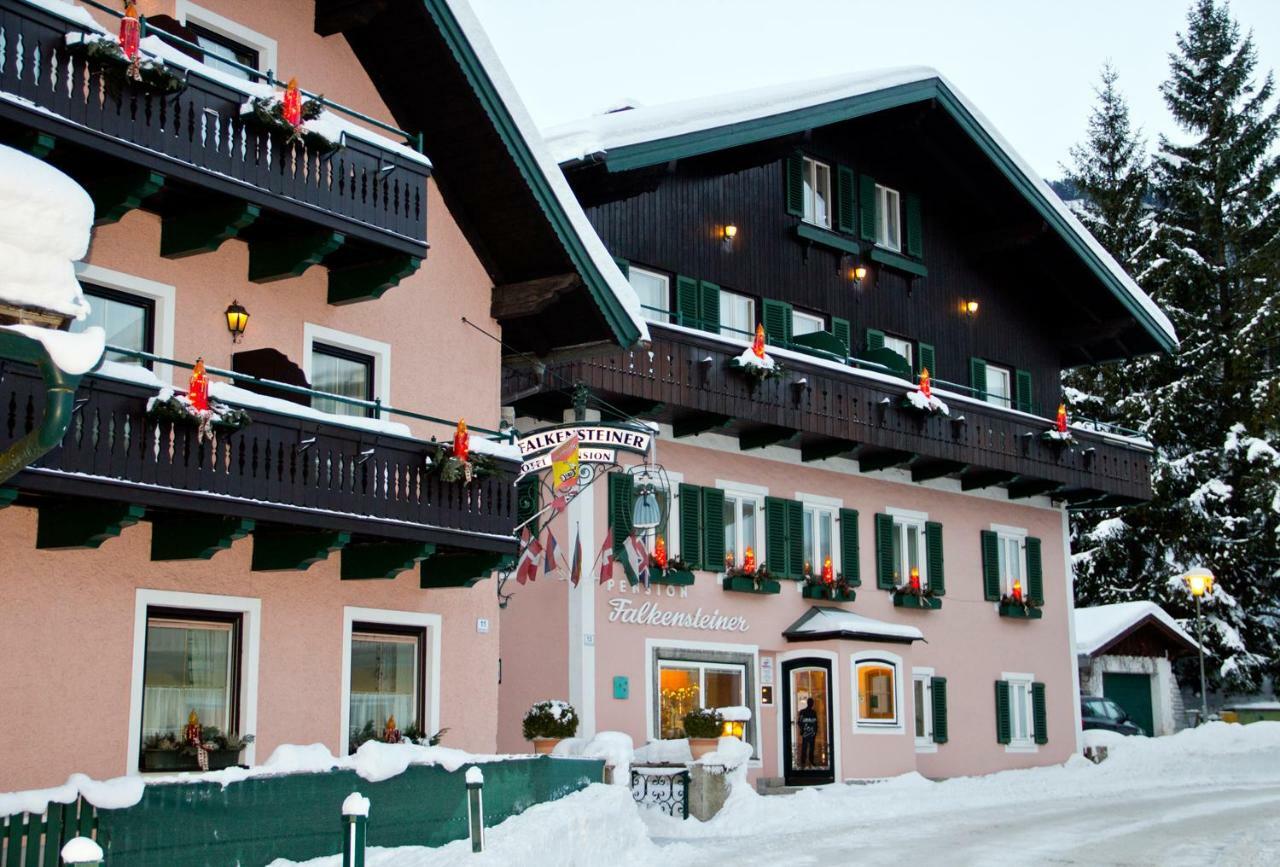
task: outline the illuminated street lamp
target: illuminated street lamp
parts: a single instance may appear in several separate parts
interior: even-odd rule
[[[1180,576],[1195,599],[1197,631],[1197,639],[1199,654],[1200,682],[1202,704],[1200,722],[1203,723],[1208,718],[1208,711],[1201,609],[1201,598],[1206,595],[1212,595],[1215,577],[1206,569],[1197,566]]]

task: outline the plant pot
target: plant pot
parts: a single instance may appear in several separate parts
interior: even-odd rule
[[[936,610],[942,608],[942,601],[940,597],[918,596],[913,593],[895,593],[893,597],[893,603],[895,607],[931,610]]]
[[[1040,608],[1031,606],[1026,606],[1016,603],[1001,602],[999,605],[999,616],[1021,619],[1042,619],[1042,612]]]
[[[539,737],[535,737],[532,741],[535,755],[550,755],[553,751],[555,747],[563,738]]]
[[[676,570],[672,569],[664,572],[654,577],[652,574],[650,580],[652,584],[660,584],[682,586],[692,585],[694,582],[694,572],[687,570]]]
[[[835,602],[854,602],[857,593],[852,589],[844,591],[831,590],[823,587],[806,584],[802,589],[802,598]]]
[[[143,771],[199,771],[200,768],[196,757],[180,750],[147,749],[143,751]],[[220,770],[239,764],[240,750],[215,750],[208,753],[209,770]]]
[[[753,578],[742,576],[725,576],[722,586],[725,591],[764,594],[777,594],[781,592],[781,585],[777,580],[769,579],[761,582],[761,586],[757,587],[757,583]]]
[[[718,738],[689,738],[688,741],[691,754],[693,759],[697,760],[718,748]]]

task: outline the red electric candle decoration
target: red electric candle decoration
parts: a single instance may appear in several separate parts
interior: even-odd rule
[[[401,733],[396,724],[394,714],[387,719],[384,729],[384,742],[391,744],[399,743],[401,740]]]
[[[829,585],[833,584],[835,579],[832,561],[830,557],[826,557],[823,564],[822,571],[822,579],[824,584]]]
[[[735,563],[735,556],[733,550],[727,550],[725,556],[725,564],[727,570],[733,567]]]
[[[651,556],[652,562],[661,569],[666,569],[668,564],[668,557],[666,549],[665,540],[662,535],[657,535],[655,543],[654,550]]]
[[[1015,580],[1012,586],[1012,597],[1015,602],[1022,602],[1022,586],[1020,580]]]
[[[753,547],[748,546],[745,552],[743,564],[743,570],[748,573],[754,573],[756,570],[756,559]]]
[[[466,425],[465,420],[459,420],[453,441],[453,456],[461,461],[465,462],[469,460],[469,435]]]
[[[921,582],[918,567],[912,567],[910,573],[910,590],[918,592],[921,588]]]
[[[208,391],[208,382],[202,357],[199,357],[195,364],[189,382],[187,397],[193,409],[197,411],[205,411],[209,410]]]
[[[765,350],[766,336],[763,324],[758,324],[752,346],[752,352],[757,358],[762,359],[765,357]]]
[[[202,728],[196,711],[192,710],[189,715],[188,722],[184,730],[184,737],[185,741],[198,747],[202,742]]]
[[[128,73],[128,77],[134,80],[140,80],[140,73],[138,68],[140,61],[140,50],[141,24],[136,7],[133,3],[129,3],[120,21],[118,36],[118,41],[123,54],[130,63]]]
[[[1056,422],[1056,428],[1059,433],[1067,433],[1068,428],[1066,406],[1061,403],[1057,411]]]
[[[302,114],[301,97],[297,83],[296,78],[291,78],[287,85],[282,101],[282,117],[287,123],[296,128],[302,125]]]
[[[928,369],[924,368],[920,373],[919,382],[919,392],[926,398],[931,398],[931,394],[930,375]]]

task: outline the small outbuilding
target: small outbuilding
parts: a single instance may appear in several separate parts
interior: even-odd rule
[[[1146,731],[1158,736],[1174,733],[1185,726],[1186,719],[1181,696],[1172,669],[1172,660],[1198,652],[1198,644],[1172,617],[1153,601],[1136,601],[1076,609],[1075,614],[1075,636],[1082,694],[1104,696],[1119,705]]]

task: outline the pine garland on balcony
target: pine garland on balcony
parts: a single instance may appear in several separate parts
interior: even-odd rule
[[[284,118],[284,102],[276,96],[266,97],[254,97],[242,110],[242,116],[247,123],[265,131],[275,139],[287,145],[300,141],[308,151],[324,155],[340,150],[341,144],[306,126],[307,122],[317,120],[323,112],[323,97],[303,101],[301,105],[301,124],[295,127]]]
[[[434,456],[429,458],[430,468],[438,471],[442,480],[447,483],[455,483],[460,482],[469,483],[474,480],[494,475],[497,471],[497,465],[493,458],[487,455],[472,453],[464,461],[453,454],[450,444],[441,443],[438,447]]]
[[[180,424],[190,424],[198,427],[200,441],[211,437],[215,428],[226,433],[237,431],[251,424],[251,417],[245,410],[231,407],[216,401],[211,401],[207,410],[196,409],[187,395],[174,392],[166,388],[147,402],[147,416],[152,419]]]
[[[113,92],[118,93],[128,83],[132,83],[144,90],[161,95],[171,95],[182,91],[187,85],[186,76],[156,59],[142,59],[136,64],[137,78],[130,75],[132,64],[117,41],[110,36],[99,34],[69,34],[67,40],[67,53],[85,57],[89,71],[93,74],[100,75]]]

